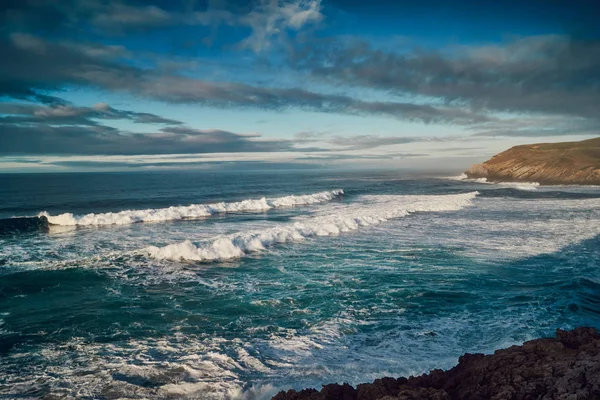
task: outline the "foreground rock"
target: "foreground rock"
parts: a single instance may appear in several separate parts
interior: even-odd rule
[[[485,178],[491,182],[538,182],[542,184],[591,184],[596,185],[600,184],[600,138],[576,142],[537,144],[517,146],[494,156],[489,160],[481,164],[476,164],[464,173],[470,178]]]
[[[493,355],[467,354],[459,358],[459,364],[448,371],[436,370],[418,377],[377,379],[372,384],[362,384],[354,388],[347,384],[330,384],[323,387],[321,391],[306,389],[298,392],[291,390],[287,392],[281,392],[272,399],[277,400],[373,400],[377,399],[426,400],[449,400],[458,399],[483,400],[536,399],[595,400],[600,399],[600,335],[594,328],[578,328],[571,331],[557,330],[556,338],[535,339],[522,345],[496,351]]]

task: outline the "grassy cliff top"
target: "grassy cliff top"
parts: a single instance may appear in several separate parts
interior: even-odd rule
[[[600,138],[595,138],[587,140],[575,142],[545,143],[532,144],[516,146],[494,156],[483,164],[491,166],[505,162],[510,159],[517,160],[524,163],[546,161],[550,162],[556,166],[561,164],[567,167],[584,167],[595,166],[600,169]]]
[[[600,185],[600,138],[596,138],[577,142],[543,143],[515,146],[494,156],[482,164],[476,164],[464,173],[470,178],[485,178],[493,182],[511,181],[536,182],[543,184],[585,184]]]

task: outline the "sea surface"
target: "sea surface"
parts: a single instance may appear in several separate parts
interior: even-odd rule
[[[332,382],[356,384],[384,376],[405,376],[453,366],[464,352],[488,352],[542,336],[553,336],[555,329],[589,325],[600,328],[600,187],[556,186],[544,187],[533,184],[492,184],[480,181],[388,171],[303,171],[222,171],[0,175],[0,399],[46,398],[109,399],[195,398],[200,399],[263,399],[283,389],[313,387]]]

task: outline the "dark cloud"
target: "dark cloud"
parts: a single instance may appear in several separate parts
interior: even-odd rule
[[[317,77],[342,84],[380,89],[392,94],[429,96],[442,99],[449,105],[466,106],[473,110],[505,111],[518,113],[529,112],[570,115],[598,119],[598,105],[600,98],[600,40],[577,40],[565,36],[551,35],[533,37],[518,38],[502,46],[458,46],[441,51],[428,51],[416,49],[395,53],[378,50],[360,40],[326,40],[311,43],[293,55],[292,60],[294,67],[305,70]]]
[[[19,99],[28,99],[48,104],[65,103],[54,96],[48,96],[47,91],[60,91],[67,85],[93,85],[88,76],[94,74],[110,75],[115,77],[132,76],[141,73],[138,69],[115,63],[111,57],[106,57],[114,48],[96,45],[90,46],[47,42],[37,37],[26,34],[13,34],[8,38],[0,39],[0,53],[4,59],[0,66],[0,94]]]
[[[235,40],[235,47],[252,50],[258,53],[268,49],[273,45],[288,41],[303,28],[317,25],[322,20],[321,7],[321,0],[294,0],[282,1],[262,0],[244,1],[236,0],[232,1],[206,0],[197,1],[181,0],[166,1],[154,0],[145,1],[133,0],[68,0],[53,2],[34,0],[4,0],[0,6],[0,21],[5,29],[21,31],[25,26],[29,31],[38,32],[42,31],[61,37],[74,33],[88,34],[92,32],[99,36],[110,36],[158,31],[167,32],[181,27],[196,28],[193,33],[202,38],[198,43],[211,44],[217,39],[214,34],[219,26],[223,25],[236,29],[243,29],[248,34],[244,37],[223,38]],[[189,42],[189,37],[181,40]]]
[[[591,136],[597,136],[600,132],[600,124],[598,119],[578,117],[567,118],[559,116],[546,115],[548,116],[528,117],[514,118],[485,123],[478,126],[467,127],[467,131],[475,132],[471,136],[480,137],[546,137],[570,135]]]
[[[66,0],[62,1],[51,2],[35,0],[3,0],[0,4],[0,27],[6,29],[22,30],[24,28],[39,31],[58,33],[67,26],[73,23],[76,19],[76,13],[80,13],[79,1]]]
[[[78,107],[71,105],[60,105],[46,106],[23,103],[6,103],[0,103],[0,123],[5,124],[36,124],[85,125],[93,126],[98,124],[97,120],[115,120],[126,119],[136,123],[178,125],[182,125],[181,121],[166,118],[150,113],[142,113],[124,110],[118,110],[105,103],[99,103],[91,107]]]
[[[171,10],[167,10],[152,2],[92,0],[71,0],[51,1],[29,0],[4,0],[0,6],[0,20],[5,27],[20,30],[25,27],[33,31],[44,31],[59,36],[63,36],[68,32],[83,32],[91,26],[95,28],[96,33],[112,35],[129,31],[154,29],[166,27],[180,22],[177,17],[178,13],[182,8],[183,1],[175,1],[165,4],[170,6]]]
[[[382,115],[413,121],[470,124],[491,119],[468,110],[400,102],[367,102],[343,95],[317,93],[297,88],[282,88],[258,87],[239,83],[213,82],[171,74],[162,74],[118,62],[115,58],[107,55],[120,50],[101,46],[71,45],[67,43],[49,42],[30,35],[14,34],[7,40],[0,42],[0,54],[5,54],[8,61],[0,64],[0,93],[15,98],[30,99],[49,104],[59,103],[59,99],[46,95],[46,91],[59,90],[67,85],[80,85],[100,88],[112,91],[125,91],[135,95],[166,102],[196,104],[217,107],[239,107],[269,109],[283,109],[291,107],[322,112],[362,115]]]
[[[264,140],[257,134],[241,134],[220,130],[201,130],[182,126],[180,121],[164,118],[153,114],[114,109],[107,104],[101,103],[91,107],[77,107],[70,105],[45,106],[25,103],[0,103],[0,155],[21,154],[75,154],[90,155],[94,154],[113,155],[203,153],[228,152],[249,152],[294,151],[294,142],[281,140]],[[125,119],[138,123],[168,125],[154,132],[146,134],[127,132],[102,124],[104,120],[117,120]]]
[[[164,128],[154,133],[143,134],[120,131],[114,128],[101,125],[91,126],[73,126],[40,124],[24,125],[0,122],[0,155],[30,154],[35,155],[76,155],[134,155],[200,153],[246,152],[262,152],[295,151],[292,141],[259,139],[256,135],[249,136],[226,131]]]
[[[385,137],[373,135],[342,137],[326,132],[306,132],[298,134],[293,141],[264,140],[258,135],[246,135],[220,130],[200,130],[182,126],[181,122],[153,114],[114,109],[105,104],[89,107],[76,107],[60,98],[60,91],[75,87],[92,88],[175,104],[195,104],[208,107],[277,110],[295,109],[352,115],[383,116],[409,121],[463,125],[474,137],[549,136],[597,133],[600,129],[600,40],[576,39],[559,35],[517,38],[501,45],[485,46],[457,46],[437,51],[401,48],[398,52],[384,51],[358,40],[336,38],[319,40],[289,41],[302,28],[316,26],[322,18],[321,0],[233,2],[203,1],[160,2],[87,0],[52,2],[36,0],[6,0],[0,6],[0,95],[37,104],[0,103],[0,154],[151,154],[272,151],[294,151],[297,144],[324,142],[345,150],[358,150],[440,139],[413,137]],[[250,49],[258,54],[280,43],[292,54],[290,64],[298,82],[324,80],[328,85],[328,92],[317,92],[300,87],[262,86],[197,78],[183,72],[189,59],[180,59],[153,54],[149,61],[121,46],[100,44],[108,35],[203,26],[203,34],[225,24],[237,30],[235,49]],[[142,124],[161,124],[170,126],[143,134],[121,131],[106,125],[107,121],[122,119]],[[344,93],[350,87],[373,89],[386,101],[373,101]],[[551,119],[530,120],[521,115],[531,113],[564,118],[561,122]],[[517,117],[506,122],[496,115],[505,111]]]

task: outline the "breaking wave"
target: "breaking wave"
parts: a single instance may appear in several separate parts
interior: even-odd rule
[[[480,193],[474,192],[460,194],[425,196],[364,196],[369,201],[365,204],[353,205],[340,209],[336,213],[322,216],[307,218],[291,225],[283,225],[259,231],[240,232],[232,235],[221,237],[209,242],[195,243],[188,240],[162,247],[151,246],[141,251],[145,254],[156,259],[200,261],[207,261],[224,260],[243,257],[249,253],[260,251],[276,244],[300,241],[306,238],[318,236],[335,236],[341,233],[355,230],[367,226],[376,225],[391,219],[403,217],[412,213],[421,212],[456,211],[472,204],[471,201]]]
[[[490,182],[485,178],[468,178],[466,174],[462,173],[463,174],[457,176],[447,177],[446,179],[459,181],[463,181],[477,183],[496,185],[504,187],[515,188],[521,190],[535,190],[541,185],[537,182]]]
[[[228,203],[224,202],[209,204],[194,204],[187,206],[176,206],[158,209],[132,210],[127,210],[119,212],[99,213],[93,213],[79,216],[71,213],[66,213],[53,216],[44,211],[38,215],[45,218],[51,225],[75,226],[124,225],[145,222],[157,222],[200,218],[218,214],[240,212],[260,212],[276,208],[315,204],[329,201],[344,194],[342,189],[327,191],[304,195],[293,195],[269,199],[264,197],[259,199],[251,199]]]

